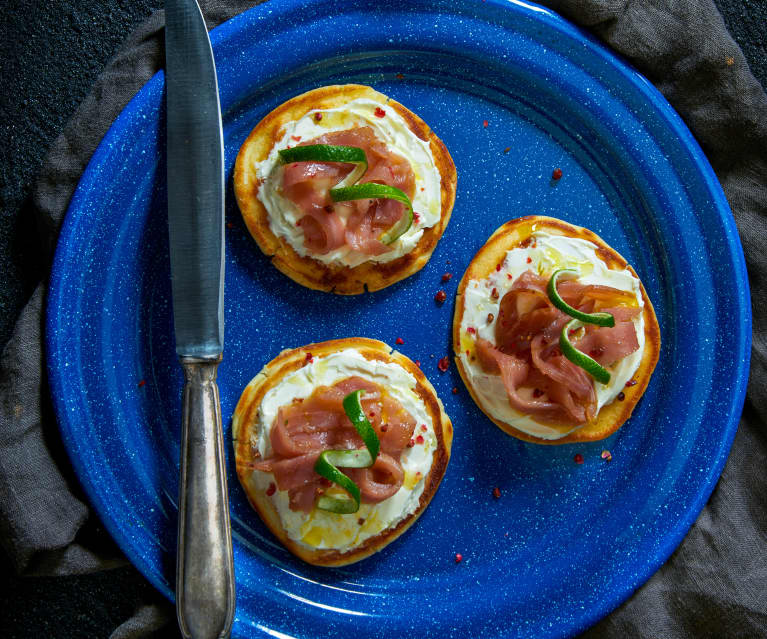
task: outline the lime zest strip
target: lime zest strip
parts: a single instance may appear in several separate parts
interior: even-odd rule
[[[365,152],[362,148],[350,146],[317,144],[313,145],[305,145],[279,150],[278,155],[282,164],[297,162],[333,162],[354,164],[355,168],[336,185],[337,188],[344,188],[354,184],[367,172],[368,164]]]
[[[350,514],[358,511],[361,497],[359,487],[346,475],[339,470],[329,458],[329,454],[342,451],[324,451],[316,461],[314,471],[343,488],[352,498],[342,498],[322,496],[317,500],[317,508],[327,511],[342,514]]]
[[[569,268],[555,270],[549,281],[547,287],[547,294],[552,304],[558,309],[568,315],[585,323],[592,324],[604,327],[611,327],[615,326],[614,316],[608,313],[584,313],[570,306],[562,299],[557,290],[557,282],[561,274],[566,274],[572,277],[576,277],[579,275],[577,270]]]
[[[597,381],[603,384],[608,384],[611,378],[610,373],[595,360],[576,348],[570,341],[568,336],[570,331],[574,331],[583,327],[584,323],[578,319],[573,319],[564,326],[560,334],[559,345],[563,355],[571,362],[583,369]]]
[[[361,396],[365,391],[361,389],[347,394],[344,398],[342,403],[345,413],[355,428],[365,444],[371,458],[370,466],[377,457],[380,449],[380,441],[375,431],[367,418],[363,407],[361,403]]]
[[[378,238],[384,244],[391,244],[411,227],[413,220],[413,211],[411,199],[401,190],[392,186],[371,182],[356,185],[343,187],[339,185],[330,190],[330,195],[334,202],[338,202],[365,199],[393,199],[404,204],[405,209],[401,218]]]
[[[340,514],[350,514],[359,511],[361,497],[359,487],[346,475],[340,471],[338,467],[363,468],[372,466],[380,450],[380,440],[366,416],[361,403],[361,395],[366,391],[357,389],[343,398],[343,406],[346,414],[365,444],[366,449],[348,450],[327,450],[320,454],[314,467],[315,472],[344,489],[352,498],[321,496],[317,502],[317,508]]]

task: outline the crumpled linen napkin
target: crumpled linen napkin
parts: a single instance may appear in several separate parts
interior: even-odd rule
[[[726,193],[739,228],[751,283],[754,315],[751,376],[744,413],[725,471],[704,510],[679,548],[659,571],[624,604],[584,634],[588,637],[767,637],[767,471],[767,179],[767,96],[752,75],[711,0],[548,0],[543,3],[591,31],[646,75],[676,108],[704,149]],[[46,283],[41,283],[24,309],[0,360],[0,541],[19,574],[65,575],[108,569],[126,562],[104,531],[94,533],[89,508],[64,453],[48,396],[43,348],[43,326]],[[93,89],[50,150],[35,189],[34,200],[43,243],[52,251],[68,202],[95,147],[129,99],[163,65],[163,13],[158,11],[133,32],[99,77]],[[176,631],[172,605],[150,601],[111,634],[116,639],[167,635]],[[204,0],[200,2],[210,28],[258,3],[239,0]]]

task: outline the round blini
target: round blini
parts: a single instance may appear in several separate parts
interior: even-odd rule
[[[544,444],[560,444],[601,440],[615,432],[630,416],[634,408],[646,389],[659,357],[660,345],[660,331],[653,307],[641,282],[640,288],[644,306],[643,310],[645,343],[640,363],[632,378],[637,383],[622,390],[624,397],[623,401],[614,400],[601,408],[593,421],[573,430],[573,423],[545,421],[545,425],[568,434],[558,439],[543,439],[522,431],[491,415],[474,386],[461,360],[461,326],[465,310],[465,290],[470,280],[485,280],[504,259],[509,250],[525,246],[534,232],[543,231],[549,234],[583,239],[597,245],[596,254],[610,270],[628,270],[633,276],[638,278],[632,267],[628,265],[625,259],[593,232],[550,217],[540,216],[528,216],[509,221],[496,230],[471,261],[458,287],[453,326],[453,343],[457,368],[474,401],[490,420],[507,433],[523,440]]]
[[[275,267],[296,282],[308,288],[348,295],[380,290],[420,270],[428,261],[449,221],[455,198],[457,177],[454,163],[444,144],[430,129],[425,122],[401,104],[367,86],[350,84],[320,87],[288,100],[270,113],[254,128],[240,149],[234,169],[234,189],[239,207],[249,231],[264,254],[270,257]],[[286,124],[297,121],[309,112],[341,108],[346,104],[359,99],[374,101],[384,109],[392,109],[401,116],[409,130],[422,141],[427,142],[436,168],[440,176],[440,217],[434,225],[424,229],[422,237],[411,251],[390,261],[369,260],[351,268],[334,262],[326,263],[308,255],[300,256],[284,236],[275,234],[268,212],[258,195],[264,183],[258,176],[256,164],[265,160],[270,154],[274,146],[283,138]]]
[[[250,502],[266,525],[286,548],[308,563],[320,566],[340,566],[356,562],[380,550],[398,537],[414,523],[432,499],[445,472],[450,456],[453,432],[451,423],[433,387],[421,371],[412,361],[383,342],[364,338],[346,338],[307,345],[299,348],[286,350],[266,365],[251,381],[243,391],[233,416],[233,435],[237,474]],[[411,388],[424,407],[433,427],[435,446],[429,471],[423,479],[423,487],[415,511],[353,547],[340,551],[332,548],[318,549],[290,537],[273,499],[259,485],[254,474],[269,475],[261,471],[253,470],[250,464],[259,458],[258,442],[261,405],[267,393],[293,372],[318,362],[327,356],[352,349],[368,361],[396,364],[416,380]],[[331,518],[346,518],[344,526],[360,526],[357,515],[325,514]]]

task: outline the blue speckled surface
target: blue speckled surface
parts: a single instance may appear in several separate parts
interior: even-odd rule
[[[245,501],[227,448],[238,592],[235,635],[336,637],[353,632],[357,636],[563,636],[582,630],[615,607],[656,570],[682,538],[707,499],[726,459],[742,405],[748,368],[750,309],[744,262],[731,214],[715,177],[689,132],[651,85],[571,25],[533,4],[492,2],[359,2],[286,0],[259,6],[213,31],[225,129],[227,177],[226,351],[219,375],[223,415],[230,416],[243,386],[280,349],[335,337],[363,335],[392,342],[402,335],[404,353],[422,362],[455,425],[453,457],[439,492],[415,527],[375,557],[344,569],[321,570],[302,564],[277,545]],[[163,119],[163,77],[155,76],[116,121],[85,172],[62,231],[51,284],[47,330],[51,388],[66,446],[89,498],[126,554],[169,597],[173,588],[181,374],[174,355],[168,272]],[[464,267],[491,232],[509,218],[532,213],[551,215],[593,229],[634,264],[656,307],[663,338],[661,358],[649,388],[630,421],[615,435],[599,444],[540,447],[507,437],[475,409],[454,368],[440,374],[436,359],[450,352],[451,301],[437,307],[432,294],[444,287],[451,298]],[[452,219],[429,264],[420,273],[377,294],[346,298],[305,290],[272,268],[245,231],[231,191],[231,171],[237,150],[252,126],[273,107],[299,92],[326,84],[351,81],[370,84],[421,114],[448,146],[458,168],[458,194]],[[549,175],[558,165],[565,176],[555,185]],[[446,270],[457,276],[444,286],[439,279]],[[599,458],[604,447],[613,451],[612,463]]]

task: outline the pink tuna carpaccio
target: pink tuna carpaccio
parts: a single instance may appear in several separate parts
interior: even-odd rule
[[[319,454],[326,450],[360,449],[364,444],[345,413],[342,402],[344,397],[355,390],[364,390],[361,401],[365,413],[379,438],[381,450],[372,468],[342,469],[360,487],[362,503],[377,503],[395,494],[403,484],[404,474],[399,458],[413,436],[416,423],[410,414],[376,384],[359,377],[349,377],[331,386],[320,386],[307,398],[280,408],[271,429],[270,440],[273,452],[270,457],[251,464],[255,470],[273,473],[278,489],[288,491],[290,508],[297,511],[310,512],[322,490],[326,487],[324,479],[313,470]]]
[[[329,191],[353,170],[353,165],[344,163],[294,162],[283,167],[282,194],[295,204],[303,214],[298,223],[304,234],[304,245],[311,253],[324,254],[347,245],[358,252],[369,255],[377,255],[387,252],[391,248],[378,240],[381,234],[394,225],[404,214],[404,205],[400,202],[388,199],[369,199],[335,203],[330,198]],[[415,176],[409,161],[390,150],[377,138],[370,127],[358,127],[347,130],[330,133],[302,142],[300,146],[322,144],[359,147],[365,151],[369,167],[358,183],[374,182],[395,187],[403,191],[412,199],[415,191]]]
[[[570,361],[561,352],[558,345],[561,330],[572,318],[553,306],[546,291],[547,278],[528,270],[515,279],[510,289],[501,300],[495,328],[495,343],[479,337],[475,354],[484,372],[501,375],[511,407],[522,413],[534,416],[542,421],[571,422],[578,425],[593,419],[596,414],[597,400],[592,379],[584,370]],[[615,327],[586,326],[582,335],[572,337],[574,346],[604,366],[610,366],[639,348],[633,319],[641,312],[640,307],[621,305],[626,302],[636,303],[632,293],[601,285],[588,285],[569,280],[558,285],[558,293],[570,306],[587,313],[598,311],[614,314]],[[617,305],[607,307],[608,302]]]

